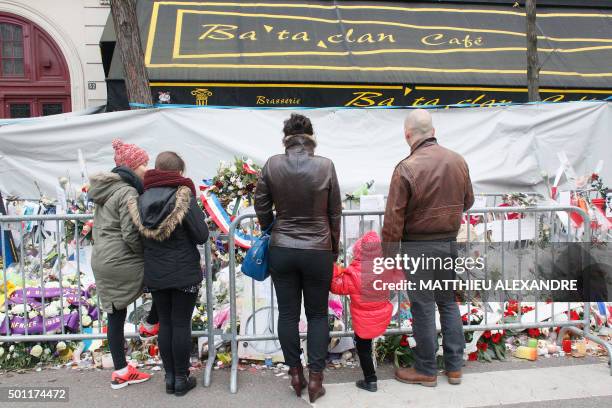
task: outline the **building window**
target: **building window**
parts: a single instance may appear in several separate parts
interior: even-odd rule
[[[23,29],[20,25],[8,23],[0,23],[0,55],[1,75],[5,77],[8,76],[13,76],[24,77],[24,46]]]
[[[61,103],[43,103],[42,106],[42,115],[45,116],[59,114],[63,113],[63,107]]]
[[[9,117],[12,118],[28,118],[32,116],[31,111],[31,105],[28,103],[10,103],[10,112]]]

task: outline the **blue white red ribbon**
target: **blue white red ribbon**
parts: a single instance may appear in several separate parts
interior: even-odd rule
[[[208,190],[212,185],[212,180],[204,180],[200,190],[202,191],[201,196],[202,203],[208,214],[213,221],[223,233],[228,234],[232,219],[225,209],[224,209],[215,193]],[[246,234],[237,228],[234,237],[236,245],[247,250],[251,247],[251,243],[257,238],[251,235]]]

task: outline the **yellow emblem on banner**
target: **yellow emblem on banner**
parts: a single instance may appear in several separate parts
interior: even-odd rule
[[[196,105],[200,106],[204,106],[208,105],[208,97],[214,94],[213,93],[213,92],[205,88],[197,88],[193,90],[192,89],[191,94],[195,96],[196,100]]]

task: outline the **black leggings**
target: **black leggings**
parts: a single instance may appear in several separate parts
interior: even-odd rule
[[[328,310],[328,298],[333,272],[333,256],[331,251],[294,249],[279,247],[270,247],[269,257],[269,266],[277,297],[279,311],[278,322],[278,334],[286,364],[290,367],[296,367],[301,366],[300,355],[299,323],[303,293],[305,311],[308,323],[307,344],[308,359],[310,370],[318,372],[325,368],[329,339]]]
[[[124,329],[127,313],[127,309],[116,310],[113,304],[113,313],[108,313],[108,318],[107,337],[115,370],[119,370],[127,366],[127,363],[125,355],[125,344]],[[147,323],[151,324],[155,324],[159,321],[155,304],[154,301],[151,306],[151,309],[146,319]]]
[[[113,313],[108,313],[108,318],[107,337],[115,370],[119,370],[127,366],[127,363],[125,355],[125,348],[124,327],[127,313],[127,309],[116,310],[113,304]]]
[[[376,382],[377,380],[374,364],[372,357],[372,339],[361,339],[355,332],[355,339],[356,347],[360,363],[363,373],[365,381],[370,382]]]
[[[192,345],[191,334],[191,320],[197,297],[197,293],[187,293],[180,290],[172,289],[165,289],[163,290],[153,291],[152,294],[159,317],[160,328],[158,338],[158,343],[161,357],[166,371],[169,375],[180,376],[184,376],[188,375],[189,362]]]

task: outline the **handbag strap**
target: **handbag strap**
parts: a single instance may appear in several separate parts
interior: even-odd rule
[[[262,235],[265,235],[269,233],[274,225],[276,220],[274,219],[270,225],[262,232]]]

